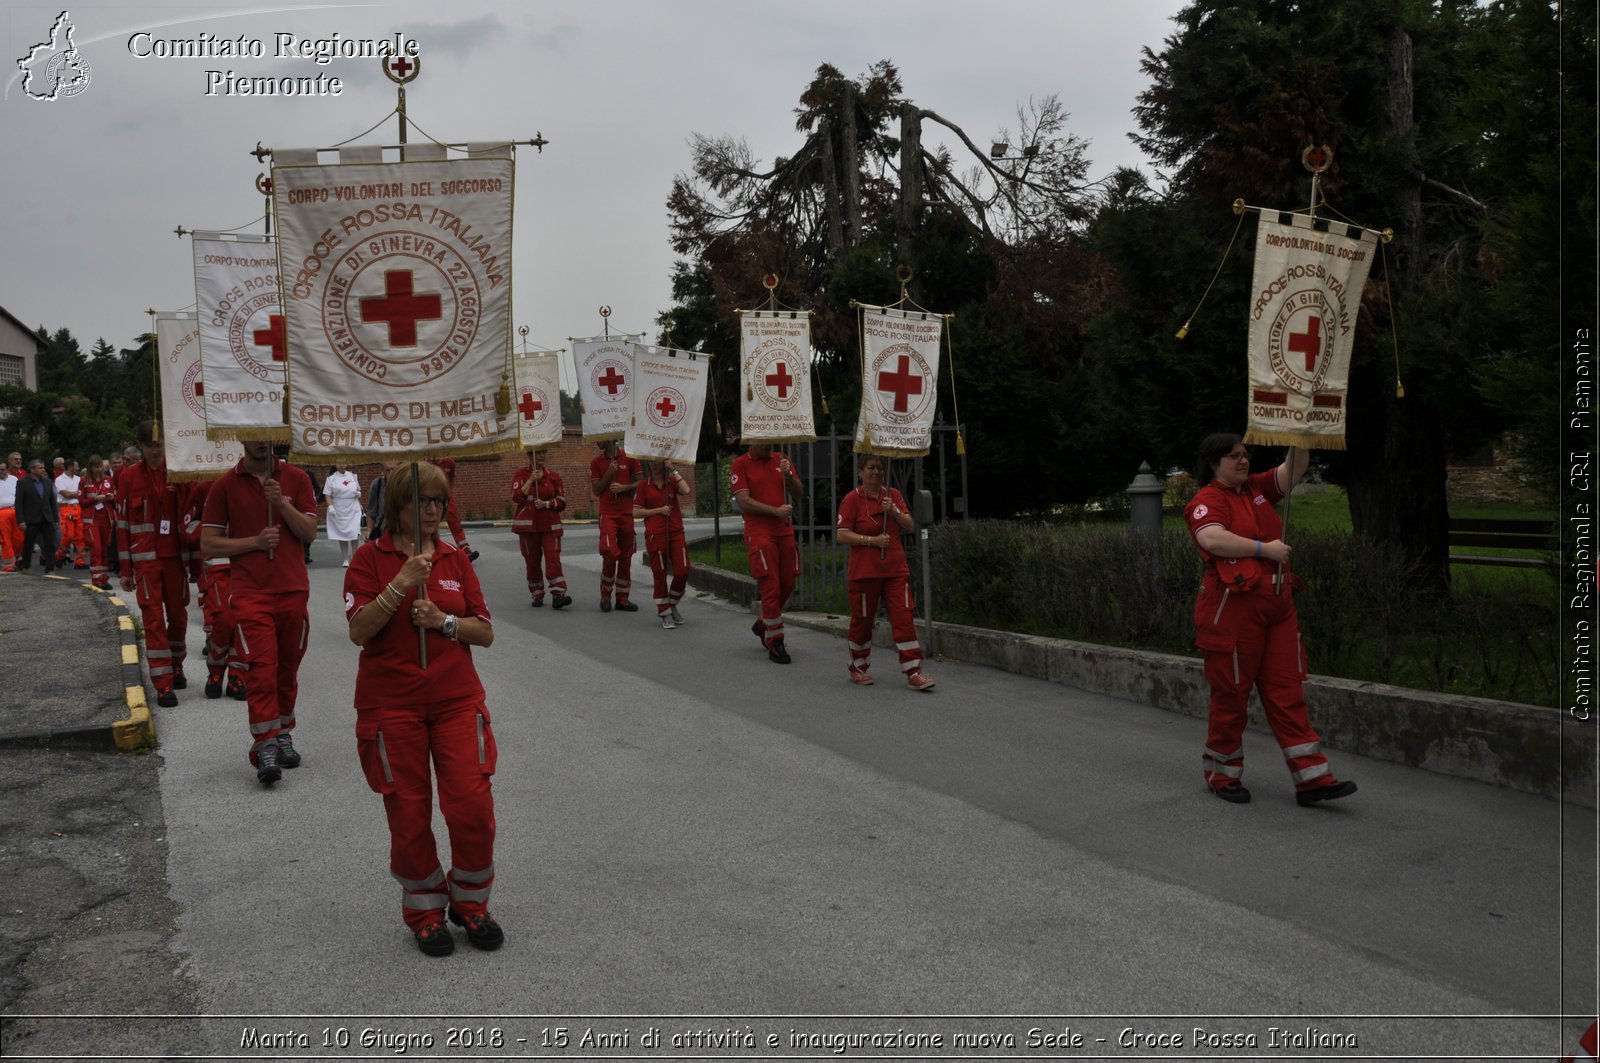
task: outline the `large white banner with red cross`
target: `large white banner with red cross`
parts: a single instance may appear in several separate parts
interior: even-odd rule
[[[633,412],[633,385],[632,342],[637,336],[620,335],[580,338],[571,340],[582,415],[582,433],[584,441],[593,442],[622,439],[627,431]]]
[[[275,151],[272,177],[290,358],[290,422],[292,455],[365,457],[377,453],[398,458],[499,452],[519,445],[515,422],[497,412],[496,398],[506,375],[510,340],[513,162],[505,145],[497,156],[440,161],[316,164],[314,153]],[[354,157],[371,158],[370,148]]]
[[[861,402],[853,450],[888,457],[918,457],[929,453],[935,412],[943,315],[862,305],[860,320],[862,358]]]
[[[515,394],[513,415],[517,420],[520,446],[526,450],[557,444],[562,440],[562,422],[560,398],[560,352],[518,352],[514,359]]]
[[[1361,296],[1377,245],[1377,235],[1369,230],[1296,214],[1263,212],[1259,221],[1250,314],[1247,442],[1342,450],[1348,413],[1348,381],[1351,353]]]
[[[218,475],[239,462],[243,448],[237,441],[208,439],[199,324],[197,314],[161,312],[155,315],[156,348],[161,394],[161,427],[168,477],[174,480],[201,479]]]
[[[265,439],[282,442],[289,438],[282,403],[288,352],[280,294],[276,243],[267,237],[194,232],[192,242],[201,364],[209,392],[205,406],[206,432],[210,440]]]
[[[633,414],[624,438],[624,450],[635,459],[674,461],[692,463],[696,460],[709,382],[711,355],[655,346],[633,345]]]
[[[812,356],[809,313],[802,311],[748,311],[741,313],[741,437],[744,443],[810,442],[816,439],[810,379]]]

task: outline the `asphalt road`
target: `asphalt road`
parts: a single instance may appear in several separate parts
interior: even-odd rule
[[[1361,783],[1349,801],[1301,810],[1270,739],[1247,737],[1251,806],[1209,800],[1199,782],[1203,722],[974,665],[935,662],[936,693],[906,691],[881,659],[877,687],[850,686],[843,640],[801,629],[790,631],[791,666],[771,665],[749,632],[749,614],[712,601],[685,601],[686,626],[662,632],[650,616],[647,568],[634,566],[640,614],[599,613],[593,529],[576,528],[565,539],[574,608],[530,610],[511,534],[473,532],[498,641],[475,654],[500,743],[495,911],[509,938],[503,951],[429,959],[416,952],[400,920],[381,807],[358,770],[350,700],[357,653],[345,636],[335,551],[318,544],[297,742],[306,762],[271,790],[254,782],[242,705],[188,695],[160,714],[159,788],[175,927],[169,943],[199,999],[194,1055],[312,1055],[396,1053],[397,1039],[431,1037],[433,1054],[542,1055],[602,1054],[839,1055],[819,1039],[853,1030],[902,1030],[950,1048],[957,1032],[988,1035],[1000,1053],[1086,1057],[1211,1058],[1269,1054],[1269,1028],[1357,1037],[1357,1046],[1279,1048],[1298,1057],[1554,1058],[1575,1048],[1574,1024],[1550,1016],[1594,1010],[1594,814],[1534,797],[1339,754],[1334,770]],[[151,1020],[74,1020],[107,1052],[138,1052]],[[145,1012],[137,998],[81,1000],[81,1014]],[[64,1021],[38,1023],[28,1050],[44,1053]],[[1026,1048],[1030,1027],[1060,1041]],[[659,1050],[647,1045],[650,1026],[666,1031]]]

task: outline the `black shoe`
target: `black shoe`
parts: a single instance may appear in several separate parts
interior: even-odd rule
[[[1230,803],[1239,804],[1249,803],[1251,799],[1250,791],[1240,783],[1234,782],[1226,786],[1212,789],[1212,793],[1219,798]]]
[[[600,612],[607,613],[611,612],[613,607],[611,599],[607,598],[602,598],[600,604]]]
[[[158,691],[157,696],[157,706],[165,708],[177,707],[178,701],[175,691],[170,690]]]
[[[476,562],[480,556],[480,552],[475,549],[467,551],[467,555],[469,562]]]
[[[175,673],[173,677],[173,688],[176,690],[186,689],[188,687],[186,676],[181,673]]]
[[[572,604],[573,599],[569,596],[565,595],[556,595],[553,599],[551,604],[553,609],[558,610]]]
[[[455,946],[453,936],[444,922],[435,922],[414,930],[414,936],[419,950],[430,956],[445,956],[453,953]]]
[[[204,686],[204,695],[206,699],[217,699],[222,696],[223,688],[223,679],[219,676],[214,678],[209,678]]]
[[[234,674],[229,674],[225,693],[229,698],[239,701],[247,701],[247,691],[244,681]]]
[[[787,653],[783,640],[778,640],[768,647],[768,655],[770,660],[776,663],[783,664],[787,664],[791,663],[791,656]]]
[[[1329,786],[1320,787],[1295,793],[1297,804],[1304,806],[1309,806],[1318,802],[1342,798],[1357,792],[1357,785],[1352,781],[1346,780]]]
[[[626,600],[617,600],[615,607],[617,611],[630,612],[635,612],[639,611],[638,605]]]
[[[765,629],[760,619],[758,619],[752,623],[751,631],[765,647],[766,642],[765,635]]]
[[[282,773],[279,763],[278,756],[279,751],[276,744],[268,743],[260,748],[257,752],[256,772],[258,781],[262,784],[270,786],[281,779]]]
[[[277,758],[283,767],[289,769],[297,768],[302,763],[302,757],[293,746],[291,735],[287,732],[280,732],[276,739],[277,745]]]
[[[475,916],[462,916],[452,908],[448,910],[448,917],[451,922],[465,929],[469,942],[478,949],[488,951],[498,949],[504,942],[504,934],[498,923],[487,913]]]
[[[536,598],[531,600],[531,607],[536,608],[541,608],[544,606],[545,602],[543,598]]]

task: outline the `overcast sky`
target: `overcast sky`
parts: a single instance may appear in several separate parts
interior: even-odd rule
[[[373,59],[337,59],[326,65],[274,56],[276,37],[382,39],[401,31],[420,44],[424,68],[407,93],[414,126],[443,141],[548,138],[544,152],[518,151],[515,227],[514,319],[536,344],[567,348],[567,338],[600,332],[599,305],[609,304],[614,329],[652,332],[655,314],[669,305],[670,252],[664,203],[674,174],[687,170],[691,133],[745,136],[760,160],[791,153],[800,141],[792,115],[801,91],[824,61],[855,77],[884,57],[898,65],[908,97],[958,123],[978,142],[1014,125],[1018,104],[1057,93],[1072,116],[1071,131],[1089,141],[1094,176],[1144,161],[1128,141],[1142,46],[1160,46],[1180,0],[990,0],[984,3],[808,0],[792,5],[711,0],[545,0],[516,4],[455,0],[423,4],[102,4],[68,7],[91,79],[79,94],[44,103],[24,95],[16,61],[48,36],[61,7],[9,3],[5,15],[3,123],[0,304],[30,326],[68,327],[87,350],[98,336],[122,348],[150,327],[145,309],[180,310],[194,304],[191,252],[174,228],[262,230],[254,147],[326,147],[363,133],[393,108],[396,92]],[[207,95],[207,70],[231,71],[242,77],[328,75],[344,82],[341,96],[296,99]],[[139,58],[128,40],[142,30],[161,40],[243,36],[263,43],[265,58]],[[361,143],[395,143],[398,123],[392,117]],[[929,147],[955,139],[932,124],[923,132]]]

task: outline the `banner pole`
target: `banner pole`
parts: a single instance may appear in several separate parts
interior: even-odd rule
[[[1303,155],[1302,162],[1311,173],[1311,183],[1310,200],[1308,213],[1310,220],[1314,223],[1321,169],[1326,167],[1330,154],[1322,156]],[[1285,460],[1289,470],[1286,476],[1285,493],[1285,504],[1283,521],[1285,536],[1287,533],[1292,505],[1292,497],[1296,451],[1296,447],[1292,446],[1288,448]],[[1285,576],[1285,562],[1279,561],[1274,582],[1275,595],[1281,597]]]
[[[420,497],[420,472],[418,463],[414,460],[411,465],[411,478],[413,518],[413,556],[419,556],[421,552],[421,529],[422,515]],[[426,629],[418,627],[419,653],[419,665],[425,670],[428,666],[426,643]],[[418,600],[427,600],[426,579],[418,589]]]

